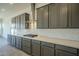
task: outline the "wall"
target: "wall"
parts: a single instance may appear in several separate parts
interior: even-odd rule
[[[22,10],[14,12],[8,13],[7,15],[3,16],[3,35],[6,39],[7,38],[7,34],[11,33],[10,32],[11,25],[11,21],[12,17],[14,17],[21,14],[26,13],[30,14],[29,18],[30,18],[31,21],[32,19],[32,15],[31,8],[31,4],[29,4],[26,6],[27,7]]]

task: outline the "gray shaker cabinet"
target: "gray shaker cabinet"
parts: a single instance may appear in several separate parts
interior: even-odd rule
[[[67,26],[67,4],[50,4],[49,7],[49,28],[66,28]]]
[[[45,29],[48,28],[48,6],[44,6],[42,7],[37,9],[37,28]]]
[[[22,37],[20,37],[16,36],[16,46],[15,47],[19,49],[22,49]]]
[[[40,46],[41,48],[40,43],[40,41],[34,40],[32,40],[32,55],[36,56],[40,56],[41,55],[40,52]]]
[[[25,38],[23,38],[22,43],[22,50],[27,53],[31,54],[31,39]]]
[[[54,50],[54,44],[53,44],[46,42],[41,42],[41,56],[54,56],[55,51]]]
[[[66,46],[61,45],[57,45],[55,46],[56,56],[77,56],[77,52],[78,53],[76,48],[74,48]]]
[[[79,4],[77,3],[71,3],[73,4],[69,4],[69,12],[70,10],[69,15],[69,27],[72,28],[79,28]]]

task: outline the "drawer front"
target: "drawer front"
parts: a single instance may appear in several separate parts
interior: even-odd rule
[[[22,43],[23,46],[27,47],[31,47],[31,41],[23,40]]]
[[[23,45],[22,50],[27,53],[31,53],[31,48],[29,47],[24,47]]]
[[[25,38],[22,39],[25,40],[29,42],[31,41],[31,39]]]
[[[45,42],[41,42],[41,45],[49,47],[54,47],[54,44],[52,43]]]
[[[38,44],[32,44],[32,55],[39,56],[40,56],[40,45]]]
[[[36,40],[32,40],[32,43],[40,44],[40,41]]]
[[[77,49],[75,48],[65,46],[61,45],[56,45],[56,49],[64,50],[72,53],[76,53],[77,55]]]
[[[56,56],[76,56],[78,55],[74,54],[64,51],[60,50],[56,50]]]
[[[41,56],[54,56],[54,48],[43,46],[41,46]]]

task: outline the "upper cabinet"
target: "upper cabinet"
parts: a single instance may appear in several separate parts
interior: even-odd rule
[[[29,27],[29,14],[25,13],[20,15],[19,15],[13,18],[12,19],[12,29],[28,29]]]
[[[37,22],[37,27],[39,28],[43,28],[44,29],[48,28],[48,6],[43,6],[45,7],[38,8],[37,11],[37,16],[38,14],[37,19],[38,19]]]
[[[70,23],[69,27],[74,28],[79,28],[79,4],[77,3],[73,3],[75,4],[69,4],[69,11],[68,9],[69,13],[69,25]]]
[[[49,7],[49,28],[63,28],[67,27],[67,4],[50,4]]]
[[[79,28],[79,22],[78,24],[79,20],[78,21],[79,17],[79,4],[72,4],[60,3],[57,3],[53,4],[49,4],[44,6],[37,9],[37,28],[43,29],[44,28],[48,29],[57,28]]]

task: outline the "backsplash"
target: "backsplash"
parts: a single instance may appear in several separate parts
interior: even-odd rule
[[[72,40],[78,40],[79,42],[79,29],[32,29],[28,30],[16,30],[15,33],[22,35],[30,33],[39,34],[37,35],[42,35],[50,37],[62,38]]]

